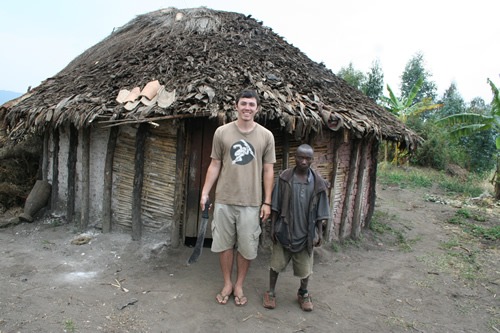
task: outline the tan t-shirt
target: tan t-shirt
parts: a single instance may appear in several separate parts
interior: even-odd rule
[[[214,135],[211,158],[222,161],[222,168],[217,182],[215,202],[223,204],[245,206],[260,206],[262,203],[262,178],[263,164],[272,163],[276,163],[274,136],[269,130],[258,124],[255,127],[251,132],[246,133],[242,133],[237,126],[235,121],[217,128]]]

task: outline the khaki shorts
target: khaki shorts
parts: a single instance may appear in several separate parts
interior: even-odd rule
[[[270,264],[270,268],[274,271],[279,273],[284,271],[291,259],[292,259],[294,276],[298,277],[302,279],[309,277],[313,271],[313,264],[314,262],[313,253],[309,254],[306,248],[299,252],[292,252],[286,249],[278,242],[273,244]]]
[[[260,220],[260,207],[249,207],[232,205],[218,204],[216,203],[214,207],[214,218],[212,222],[212,252],[222,252],[236,247],[239,253],[247,260],[251,260],[256,258],[259,244],[259,237],[261,233]]]

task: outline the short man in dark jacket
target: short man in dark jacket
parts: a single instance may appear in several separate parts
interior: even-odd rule
[[[327,192],[327,184],[318,172],[310,168],[313,161],[314,150],[311,146],[305,144],[298,146],[295,157],[296,166],[283,171],[275,184],[272,196],[271,234],[273,242],[273,248],[270,265],[270,288],[263,296],[263,306],[270,309],[276,308],[276,301],[275,288],[279,273],[283,271],[292,259],[294,275],[300,278],[300,286],[297,295],[301,309],[305,311],[313,311],[312,299],[307,289],[309,279],[313,269],[313,247],[321,245],[322,239],[323,225],[329,217],[329,206]]]

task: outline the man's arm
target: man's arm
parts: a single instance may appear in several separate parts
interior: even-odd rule
[[[272,194],[274,179],[274,163],[265,163],[263,167],[263,186],[264,188],[263,203],[267,203],[261,206],[260,218],[264,221],[268,219],[271,213],[271,206],[270,206],[272,198]]]
[[[207,170],[205,181],[202,191],[200,201],[200,206],[203,211],[205,208],[205,204],[209,199],[209,194],[220,173],[221,167],[222,164],[220,160],[212,159],[210,164]]]
[[[322,245],[323,239],[323,225],[326,224],[327,220],[317,220],[316,224],[316,228],[318,233],[317,237],[318,236],[317,240],[315,244],[312,244],[316,247],[318,247]]]

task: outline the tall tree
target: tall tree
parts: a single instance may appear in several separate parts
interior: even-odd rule
[[[485,131],[492,130],[495,138],[496,152],[496,171],[492,181],[495,187],[495,197],[500,200],[500,97],[499,90],[491,80],[487,79],[492,91],[493,95],[492,101],[490,107],[489,113],[485,114],[473,113],[468,113],[456,114],[445,117],[438,120],[436,123],[452,127],[451,133],[457,137],[461,137],[469,135],[479,131]]]
[[[402,98],[408,98],[417,81],[422,77],[423,79],[422,85],[414,99],[414,103],[420,102],[427,98],[434,102],[436,95],[436,84],[431,79],[432,74],[424,68],[424,62],[423,53],[417,53],[409,60],[401,77],[401,84],[400,89]]]
[[[436,115],[440,118],[454,114],[457,114],[466,112],[466,106],[464,101],[457,88],[455,83],[451,83],[450,87],[444,92],[442,100],[443,106],[439,111],[439,115]]]
[[[380,100],[380,97],[383,93],[384,75],[382,69],[378,60],[372,62],[371,70],[367,74],[367,78],[361,88],[362,92],[374,101],[377,102]]]
[[[351,62],[347,67],[342,67],[337,74],[337,76],[338,76],[344,80],[350,85],[359,90],[361,90],[361,88],[366,80],[366,78],[362,71],[356,70]]]

